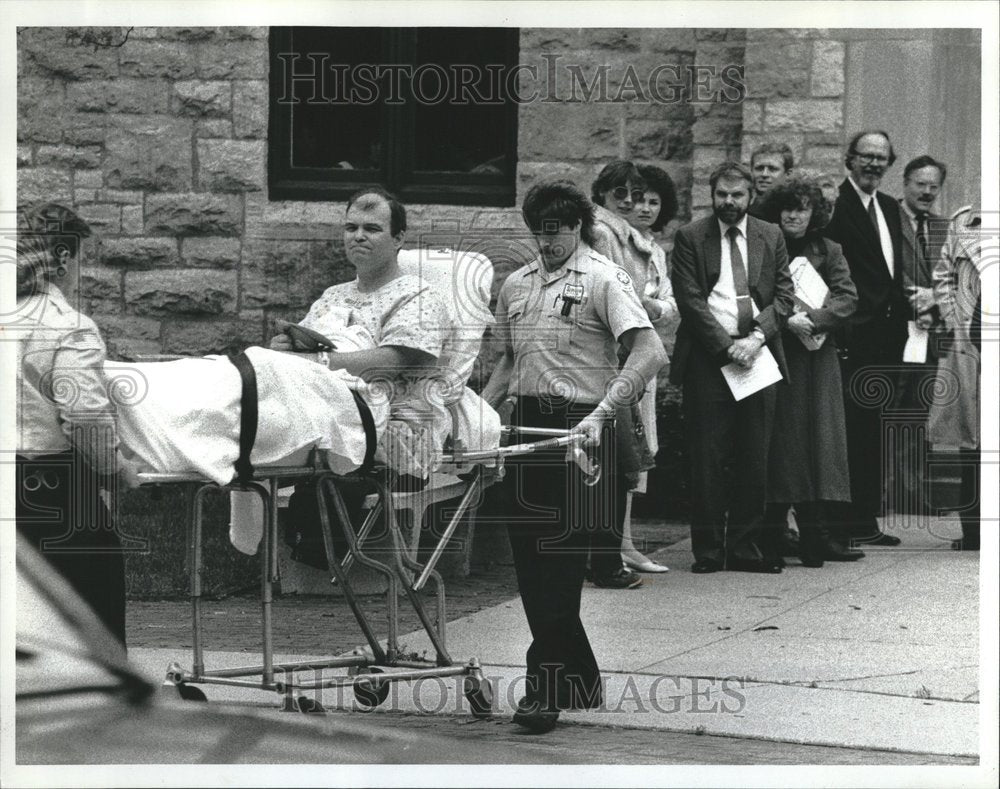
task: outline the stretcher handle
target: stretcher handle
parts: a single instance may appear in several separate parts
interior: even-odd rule
[[[572,462],[580,467],[585,476],[584,481],[587,486],[595,486],[601,477],[601,468],[599,463],[592,461],[581,446],[588,440],[587,435],[560,430],[561,436],[537,442],[519,444],[488,450],[464,451],[453,456],[447,453],[442,454],[442,459],[448,462],[475,463],[487,460],[502,460],[506,458],[567,447],[567,461]]]

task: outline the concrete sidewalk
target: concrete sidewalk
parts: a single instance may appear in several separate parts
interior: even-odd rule
[[[582,617],[606,679],[606,709],[563,715],[565,722],[691,732],[800,743],[959,756],[979,755],[979,554],[950,551],[948,541],[960,533],[957,520],[907,517],[885,523],[886,530],[904,538],[902,548],[866,548],[867,558],[855,563],[829,563],[822,569],[803,568],[793,559],[781,576],[740,573],[690,574],[690,545],[684,541],[654,555],[673,569],[668,574],[645,576],[643,588],[625,591],[584,588]],[[524,652],[531,639],[519,601],[515,599],[447,624],[447,645],[456,662],[476,656],[495,685],[497,713],[509,715],[523,688]],[[467,711],[459,680],[394,685],[384,710],[454,713]],[[161,677],[168,658],[190,665],[187,650],[137,649],[130,653],[137,662]],[[404,650],[434,654],[425,634],[419,631],[400,638]],[[248,655],[209,654],[209,667],[246,664]],[[350,690],[338,697],[328,690],[322,702],[328,706],[352,706]],[[246,691],[212,688],[211,697],[248,698]]]

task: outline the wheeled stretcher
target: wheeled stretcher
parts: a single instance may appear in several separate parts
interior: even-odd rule
[[[601,471],[584,450],[585,437],[565,430],[501,427],[501,440],[487,446],[475,443],[476,430],[461,438],[455,401],[449,404],[452,443],[448,449],[435,447],[437,467],[459,471],[463,482],[413,493],[391,493],[397,468],[373,467],[370,430],[341,430],[337,419],[323,417],[323,408],[340,407],[339,414],[365,416],[361,401],[313,363],[267,357],[269,352],[252,348],[246,352],[262,377],[262,389],[283,386],[288,380],[316,395],[316,406],[296,413],[285,411],[283,395],[261,404],[263,435],[257,434],[256,467],[251,464],[246,411],[235,405],[248,399],[246,376],[242,392],[225,363],[204,369],[218,377],[211,396],[190,406],[195,411],[215,406],[221,390],[230,404],[216,420],[231,439],[223,446],[212,445],[207,452],[199,440],[203,430],[182,420],[182,447],[158,445],[156,438],[167,428],[150,430],[143,425],[132,431],[132,438],[165,463],[160,468],[186,468],[185,459],[196,464],[197,471],[139,474],[141,485],[195,484],[187,532],[193,643],[191,669],[172,663],[166,677],[184,698],[205,698],[198,685],[230,685],[282,693],[286,710],[321,711],[320,701],[306,694],[323,689],[351,687],[359,706],[370,709],[386,700],[392,683],[431,677],[464,676],[463,689],[474,715],[487,716],[492,708],[492,691],[475,657],[456,665],[445,646],[446,605],[444,584],[436,566],[467,511],[477,502],[484,487],[503,474],[506,459],[538,452],[565,449],[569,460],[579,465],[587,482],[596,483]],[[368,643],[353,654],[295,663],[275,663],[272,630],[274,586],[278,578],[278,488],[308,481],[316,482],[319,525],[332,583],[338,584]],[[260,543],[262,664],[207,669],[202,639],[203,503],[211,493],[243,490],[259,498],[264,517]],[[485,326],[493,320],[488,309],[493,266],[482,256],[445,250],[413,250],[400,253],[400,267],[433,282],[439,292],[454,294],[440,362],[464,386],[475,363]],[[385,578],[388,624],[384,647],[351,585],[350,569],[357,563]],[[424,565],[416,561],[423,505],[453,499],[458,493],[460,501]],[[399,594],[413,607],[436,652],[433,661],[402,653],[399,644]],[[363,481],[373,492],[366,503],[368,512],[359,525],[352,522],[338,486],[347,481]],[[297,443],[291,455],[273,448],[289,437],[274,425],[294,424],[297,436],[324,435],[325,444],[306,453]],[[366,550],[376,525],[384,515],[393,550],[389,561],[378,560]],[[432,580],[437,598],[433,618],[425,609],[419,593]],[[411,512],[411,540],[408,546],[396,516],[403,511]],[[335,523],[339,523],[348,549],[336,556]],[[370,402],[377,427],[384,430],[389,417]],[[161,390],[177,383],[167,374],[160,384]],[[155,422],[163,415],[149,407],[147,417]],[[331,442],[328,428],[338,435]]]
[[[192,619],[192,668],[186,669],[174,662],[168,667],[166,679],[186,699],[205,699],[197,684],[229,685],[273,691],[283,695],[285,711],[322,712],[322,703],[301,693],[327,688],[350,686],[360,707],[371,708],[386,700],[392,683],[430,677],[464,676],[463,691],[473,715],[483,717],[492,711],[493,692],[475,657],[457,665],[447,651],[445,638],[446,608],[444,582],[435,567],[463,517],[490,477],[502,475],[506,458],[565,447],[568,456],[581,467],[589,482],[596,482],[601,472],[583,450],[584,437],[567,431],[507,427],[504,434],[541,437],[537,440],[486,450],[454,450],[440,453],[442,464],[462,466],[490,461],[494,469],[485,473],[482,465],[476,465],[461,499],[425,565],[414,561],[405,549],[396,518],[390,486],[391,470],[381,468],[364,475],[339,475],[317,466],[257,468],[249,477],[220,485],[197,474],[173,473],[147,473],[138,475],[143,485],[198,484],[189,513],[187,541]],[[332,582],[339,585],[367,641],[367,650],[355,650],[354,654],[293,663],[275,663],[272,630],[274,584],[278,579],[278,489],[283,485],[315,479],[321,531]],[[209,493],[228,490],[253,491],[260,499],[265,525],[261,548],[261,602],[262,664],[208,669],[205,665],[202,628],[203,504]],[[388,630],[385,647],[377,637],[350,583],[349,570],[355,561],[385,577]],[[398,641],[398,599],[401,590],[417,614],[436,651],[433,662],[400,652]],[[352,523],[337,485],[339,481],[362,478],[375,489],[374,505],[358,528]],[[394,548],[392,565],[375,559],[365,552],[365,544],[377,520],[384,513]],[[343,557],[335,556],[333,522],[327,502],[331,502],[349,549]],[[429,580],[434,580],[437,608],[432,621],[418,594]],[[348,669],[346,674],[322,676],[326,669]]]

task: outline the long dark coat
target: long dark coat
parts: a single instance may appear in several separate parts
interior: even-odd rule
[[[778,502],[850,501],[851,496],[844,408],[840,368],[834,335],[856,310],[858,297],[847,263],[838,244],[818,236],[808,240],[802,253],[820,274],[830,290],[822,309],[806,310],[818,333],[828,333],[824,345],[816,351],[808,351],[794,333],[784,329],[782,341],[789,373],[789,384],[778,386],[774,425],[769,455],[768,501]]]

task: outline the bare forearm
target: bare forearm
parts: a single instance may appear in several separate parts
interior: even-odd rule
[[[513,352],[506,351],[499,360],[482,392],[481,396],[491,407],[496,408],[501,404],[509,392],[510,382],[514,366]]]

